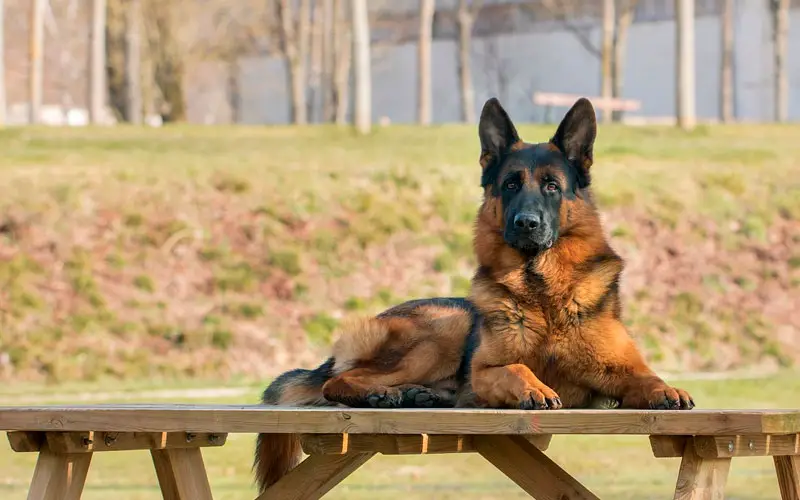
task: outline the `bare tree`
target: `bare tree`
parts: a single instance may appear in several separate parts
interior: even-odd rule
[[[277,13],[280,20],[280,46],[287,63],[287,76],[291,97],[291,112],[293,124],[307,124],[306,93],[306,69],[309,47],[310,0],[300,0],[299,11],[295,22],[290,0],[277,0]]]
[[[789,10],[790,0],[770,0],[770,5],[773,23],[774,77],[774,117],[777,122],[784,122],[788,120],[788,76],[786,66],[788,47]]]
[[[93,0],[91,31],[90,59],[89,70],[90,74],[89,91],[89,115],[91,123],[99,123],[101,119],[106,100],[107,87],[106,80],[106,27],[107,5],[106,0]]]
[[[334,77],[334,53],[335,41],[333,37],[334,13],[333,4],[333,0],[321,0],[322,4],[322,68],[321,83],[322,105],[322,122],[332,122],[335,118],[335,107],[334,87],[333,83]]]
[[[612,71],[612,60],[614,52],[615,18],[615,0],[603,0],[602,44],[601,55],[601,95],[604,99],[608,99],[612,97],[613,90]],[[603,107],[602,118],[603,122],[607,122],[611,121],[612,116],[610,107]]]
[[[60,102],[64,118],[68,120],[68,111],[74,104],[74,98],[71,87],[78,81],[84,81],[86,77],[84,68],[75,61],[76,47],[76,40],[85,35],[79,20],[79,10],[80,0],[63,0],[54,4],[46,4],[47,33],[51,37],[59,55],[57,68],[58,76],[57,80],[60,93]]]
[[[334,0],[334,14],[335,18],[333,27],[334,49],[334,97],[335,119],[336,124],[341,126],[347,124],[347,113],[349,108],[350,98],[349,92],[350,88],[350,80],[353,52],[351,16],[348,15],[348,3],[341,0]]]
[[[721,46],[720,91],[720,117],[723,122],[729,122],[733,120],[733,68],[734,46],[734,25],[733,0],[723,0],[720,22],[721,22]]]
[[[457,16],[458,46],[458,71],[461,94],[461,120],[466,123],[474,123],[476,118],[474,104],[475,98],[471,66],[471,56],[472,34],[475,18],[481,7],[482,0],[473,0],[470,5],[469,0],[459,0]]]
[[[618,0],[619,4],[616,8],[616,20],[613,44],[612,73],[612,97],[619,98],[623,97],[626,60],[626,55],[629,30],[633,22],[636,9],[640,0]],[[612,121],[617,122],[622,121],[622,111],[616,109],[612,114]]]
[[[190,9],[191,3],[178,0],[167,2],[160,0],[146,0],[147,6],[146,27],[147,31],[146,62],[146,72],[150,74],[148,79],[143,79],[147,86],[148,94],[144,107],[151,113],[157,112],[164,122],[179,122],[186,120],[186,108],[184,82],[186,61],[190,54],[191,43],[186,38],[187,32],[195,29],[189,20],[198,11]]]
[[[602,7],[602,35],[601,44],[599,48],[592,42],[591,29],[585,29],[573,22],[572,17],[581,14],[585,7],[580,3],[569,0],[541,0],[541,5],[548,10],[555,20],[561,23],[566,29],[572,33],[586,50],[601,61],[601,96],[619,98],[623,96],[624,86],[625,63],[629,29],[632,25],[639,0],[603,0]],[[603,116],[604,122],[610,118],[614,121],[622,120],[622,111],[616,111],[612,112],[604,111]]]
[[[371,99],[371,67],[369,18],[366,0],[352,0],[353,49],[354,57],[355,83],[354,123],[357,131],[362,134],[370,133],[372,120]]]
[[[694,10],[694,0],[675,0],[676,4],[676,106],[677,122],[678,126],[685,130],[692,130],[696,124],[695,105],[695,73],[694,40],[695,21]]]
[[[126,74],[127,104],[126,109],[128,121],[134,124],[142,124],[143,97],[141,77],[142,65],[142,17],[141,0],[129,0],[126,39]]]
[[[6,97],[5,74],[5,57],[3,57],[5,53],[5,32],[4,28],[5,10],[4,0],[0,0],[0,127],[5,126],[7,121],[7,104]]]
[[[30,55],[29,78],[29,92],[30,96],[29,115],[29,123],[34,124],[39,123],[41,116],[41,110],[43,94],[43,66],[44,32],[45,2],[48,0],[33,0],[30,22],[30,36],[29,45]]]
[[[435,0],[420,0],[420,20],[418,48],[418,123],[422,125],[430,125],[432,114],[431,93],[431,62],[432,40],[432,28],[435,9]]]
[[[307,101],[307,117],[308,121],[312,122],[316,121],[314,116],[318,97],[321,95],[323,84],[322,85],[323,73],[323,15],[321,1],[318,0],[313,3],[311,8],[310,51],[310,69],[308,77],[308,81],[309,93]]]

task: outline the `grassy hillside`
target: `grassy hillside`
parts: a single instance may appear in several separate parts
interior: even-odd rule
[[[0,131],[0,343],[0,379],[62,381],[111,377],[174,376],[212,377],[273,375],[286,367],[317,363],[342,315],[370,313],[410,297],[466,293],[474,264],[471,246],[472,221],[480,198],[477,135],[475,127],[447,126],[430,128],[390,127],[364,139],[334,128],[201,128],[13,129]],[[660,368],[674,370],[787,365],[800,359],[800,196],[800,126],[739,126],[702,128],[688,135],[666,128],[601,128],[596,148],[595,189],[615,248],[629,260],[623,283],[627,322],[652,361]],[[526,140],[547,140],[553,127],[520,127]]]

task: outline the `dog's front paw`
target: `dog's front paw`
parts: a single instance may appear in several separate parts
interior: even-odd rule
[[[519,403],[519,408],[525,410],[536,410],[559,409],[563,406],[558,394],[547,386],[540,388],[531,388],[525,391]]]
[[[366,399],[370,407],[375,408],[398,408],[402,406],[403,402],[403,394],[396,388],[391,387],[384,390],[369,394]]]
[[[651,391],[648,397],[648,405],[650,409],[667,410],[691,410],[696,405],[689,393],[682,389],[671,387],[666,384]]]

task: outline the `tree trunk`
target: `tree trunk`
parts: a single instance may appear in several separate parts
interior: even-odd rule
[[[29,91],[30,95],[29,116],[29,122],[32,124],[39,124],[41,117],[41,110],[43,94],[43,61],[44,39],[44,28],[45,0],[34,0],[31,11],[30,32],[30,41]]]
[[[420,0],[420,20],[418,48],[418,123],[422,125],[429,125],[431,122],[432,113],[431,92],[431,62],[432,40],[432,27],[435,8],[435,0]]]
[[[7,122],[7,103],[6,96],[5,73],[5,57],[0,56],[0,127],[4,127]],[[0,0],[0,55],[5,55],[5,49],[4,45],[5,34],[4,29],[5,9],[4,0]]]
[[[466,123],[474,123],[476,119],[475,112],[475,97],[471,69],[471,53],[472,31],[474,23],[474,14],[471,10],[468,4],[468,0],[459,0],[459,4],[457,18],[458,44],[458,70],[461,93],[461,120]]]
[[[694,0],[676,0],[676,74],[677,78],[676,87],[676,105],[677,123],[679,127],[685,130],[692,130],[696,124],[695,97],[695,80],[694,33],[695,29]]]
[[[612,81],[612,64],[614,37],[615,15],[615,0],[603,0],[602,48],[601,53],[602,76],[601,77],[601,96],[605,99],[611,99],[613,90]],[[604,108],[602,112],[602,121],[607,122],[611,121],[612,116],[610,108]]]
[[[353,45],[355,77],[355,90],[354,123],[357,131],[362,135],[370,132],[372,124],[371,113],[371,87],[370,34],[368,13],[366,0],[352,0]]]
[[[147,19],[150,26],[149,32],[156,35],[155,43],[150,44],[150,57],[153,73],[150,81],[144,80],[149,86],[153,81],[160,92],[163,100],[158,111],[164,123],[179,122],[186,120],[186,106],[184,90],[185,60],[179,44],[179,33],[180,21],[179,14],[175,10],[175,2],[165,2],[157,0],[148,9]]]
[[[310,33],[310,69],[308,82],[309,90],[307,105],[307,118],[309,122],[314,122],[318,120],[315,117],[315,110],[318,109],[317,102],[320,97],[322,89],[323,41],[323,17],[321,0],[316,0],[311,9],[311,13],[312,19]]]
[[[227,95],[230,112],[230,119],[231,123],[236,124],[240,122],[240,93],[239,74],[240,70],[238,61],[235,55],[231,55],[228,59],[227,64]]]
[[[309,20],[310,0],[301,0],[298,15],[298,20],[296,30],[289,0],[279,0],[278,5],[281,22],[281,43],[287,64],[287,76],[291,98],[291,114],[293,123],[303,125],[307,123],[306,92],[306,67],[309,43]]]
[[[774,64],[774,108],[775,120],[778,122],[784,122],[788,120],[788,77],[786,65],[788,45],[789,0],[772,0],[773,22]]]
[[[127,100],[127,115],[128,121],[134,124],[141,124],[143,102],[141,76],[142,59],[141,44],[141,29],[142,19],[141,0],[130,0],[128,13],[126,66]]]
[[[629,30],[633,22],[636,8],[638,4],[638,0],[624,0],[624,4],[621,9],[617,9],[618,15],[616,23],[616,30],[613,43],[612,76],[612,96],[620,99],[623,95],[626,60],[627,43]],[[623,111],[613,111],[612,116],[612,121],[618,122],[622,121]]]
[[[100,123],[103,118],[107,95],[106,72],[106,32],[107,4],[106,0],[93,0],[91,31],[90,61],[89,68],[90,75],[89,90],[89,118],[91,123],[95,124]]]
[[[335,118],[333,74],[334,74],[334,52],[335,40],[333,35],[334,13],[332,0],[322,0],[322,66],[321,86],[322,102],[322,122],[332,122]]]
[[[720,117],[722,122],[727,123],[733,121],[733,69],[734,47],[734,23],[733,0],[723,0],[721,15],[721,56],[720,93]]]
[[[346,124],[350,101],[350,85],[351,63],[353,54],[352,33],[352,25],[347,14],[347,4],[339,0],[334,0],[334,24],[333,28],[334,48],[334,96],[335,120],[336,124],[341,126]]]

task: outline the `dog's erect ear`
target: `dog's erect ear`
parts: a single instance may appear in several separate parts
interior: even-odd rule
[[[479,125],[479,134],[481,145],[481,152],[482,166],[486,168],[501,156],[509,152],[510,148],[520,140],[514,125],[497,98],[490,98],[484,105],[481,113]]]
[[[587,98],[580,98],[566,114],[550,142],[556,146],[578,170],[578,187],[583,188],[589,185],[590,181],[589,170],[593,163],[593,147],[597,130],[595,109]]]

